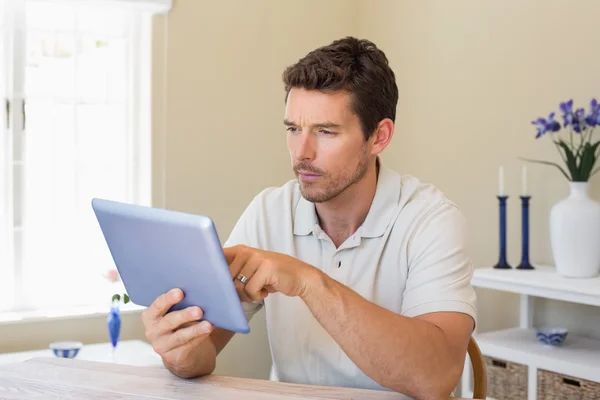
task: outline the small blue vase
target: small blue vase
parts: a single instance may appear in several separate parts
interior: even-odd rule
[[[107,318],[107,322],[108,330],[113,349],[116,348],[119,338],[121,325],[121,321],[120,310],[118,306],[113,305],[109,313]]]

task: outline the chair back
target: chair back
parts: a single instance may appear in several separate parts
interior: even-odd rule
[[[487,378],[485,362],[479,347],[473,337],[471,337],[468,346],[468,353],[473,370],[473,399],[486,399],[487,393]]]

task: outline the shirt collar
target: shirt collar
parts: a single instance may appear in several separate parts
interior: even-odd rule
[[[396,213],[400,198],[401,184],[400,175],[380,163],[380,168],[375,195],[366,218],[361,227],[361,236],[365,238],[372,238],[382,236],[392,221],[393,217]]]
[[[399,203],[401,184],[400,175],[384,166],[380,163],[378,179],[375,195],[366,218],[357,232],[364,238],[373,238],[382,236],[392,221],[392,219],[396,212]],[[308,201],[300,195],[300,199],[296,206],[294,217],[294,234],[302,236],[313,234],[318,226],[318,219],[314,203]]]
[[[308,201],[302,196],[300,196],[300,199],[296,206],[294,218],[294,235],[306,236],[314,232],[315,228],[318,224],[318,220],[314,203]]]

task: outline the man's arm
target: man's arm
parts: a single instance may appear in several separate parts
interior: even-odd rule
[[[474,328],[474,310],[475,294],[470,282],[473,267],[467,250],[468,240],[466,221],[461,212],[453,204],[445,203],[435,209],[421,221],[410,239],[405,256],[408,263],[407,279],[403,293],[401,316],[368,301],[352,290],[317,270],[307,274],[311,278],[302,297],[317,319],[348,355],[364,372],[382,385],[418,398],[447,398],[456,385],[462,372],[469,340]]]
[[[302,297],[302,298],[320,323],[340,346],[348,356],[362,371],[383,386],[416,398],[439,399],[447,399],[459,379],[463,369],[465,353],[473,327],[473,319],[466,314],[446,312],[431,313],[415,318],[411,318],[396,314],[368,301],[349,288],[330,278],[317,270]]]
[[[208,375],[214,372],[216,365],[216,357],[230,340],[232,339],[235,333],[227,330],[213,327],[213,332],[204,340],[195,340],[190,343],[190,350],[194,354],[190,359],[192,363],[183,363],[182,358],[172,357],[162,357],[164,366],[174,374],[182,378],[193,378]]]
[[[386,387],[419,399],[447,399],[457,383],[463,368],[469,338],[473,329],[473,319],[468,314],[457,312],[427,312],[418,317],[400,315],[379,306],[365,299],[351,289],[329,277],[317,268],[285,254],[270,252],[244,246],[236,246],[224,249],[233,277],[240,273],[249,279],[245,285],[236,280],[237,292],[244,301],[260,301],[271,293],[278,292],[291,297],[299,296],[307,305],[315,317],[359,368],[374,380]],[[436,300],[429,304],[416,304],[409,312],[434,306],[447,309],[452,308],[453,298],[447,304],[435,298],[438,294],[433,292],[430,297]],[[413,294],[403,297],[409,301]]]

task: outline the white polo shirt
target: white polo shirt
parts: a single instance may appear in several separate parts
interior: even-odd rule
[[[439,311],[451,311],[465,313],[476,319],[474,288],[469,284],[474,270],[467,251],[466,222],[460,210],[432,185],[422,183],[414,177],[400,175],[381,164],[375,197],[364,223],[337,250],[329,237],[319,226],[315,206],[302,197],[296,179],[278,188],[268,188],[255,197],[238,221],[226,243],[226,247],[240,244],[290,255],[312,265],[379,306],[408,317]],[[269,295],[262,303],[243,303],[248,320],[264,305],[272,360],[271,379],[285,382],[379,389],[385,389],[366,375],[358,368],[314,317],[301,298],[274,293]]]

